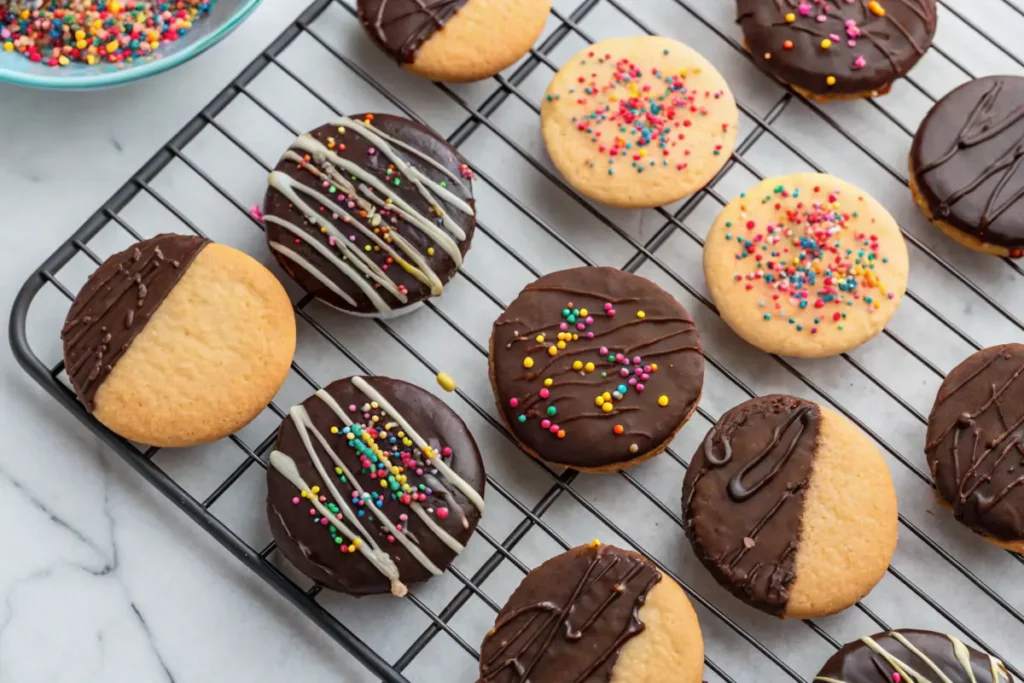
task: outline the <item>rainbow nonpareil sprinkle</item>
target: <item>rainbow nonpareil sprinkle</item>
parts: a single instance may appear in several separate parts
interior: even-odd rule
[[[117,64],[151,56],[162,44],[174,42],[186,35],[195,22],[207,14],[217,0],[180,0],[159,2],[139,0],[45,0],[41,2],[14,1],[10,6],[0,4],[0,47],[6,52],[17,52],[34,62],[47,64],[56,68],[78,63],[93,65],[105,63]]]

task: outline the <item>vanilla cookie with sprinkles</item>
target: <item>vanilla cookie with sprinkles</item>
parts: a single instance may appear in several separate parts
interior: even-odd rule
[[[813,0],[737,0],[738,22],[743,32],[745,45],[759,68],[804,96],[818,101],[869,98],[888,93],[894,81],[909,72],[931,45],[937,26],[936,0],[839,0],[832,2]]]
[[[704,645],[697,617],[683,589],[672,578],[663,575],[651,561],[636,553],[594,541],[547,560],[528,574],[503,607],[480,647],[480,683],[519,683],[527,679],[533,683],[565,683],[569,681],[619,681],[633,683],[701,683]]]
[[[324,302],[350,314],[385,318],[414,310],[428,297],[437,296],[462,264],[477,225],[471,183],[473,174],[464,158],[437,133],[413,121],[387,114],[362,114],[340,118],[296,139],[270,176],[263,212],[268,245],[281,266],[298,284]]]
[[[816,358],[837,355],[866,342],[880,333],[897,309],[906,289],[909,270],[908,250],[898,224],[880,203],[853,185],[826,174],[802,173],[767,179],[729,203],[720,214],[705,239],[704,268],[708,288],[724,321],[743,339],[761,350],[785,356]]]
[[[809,401],[783,394],[753,398],[726,412],[711,429],[692,459],[683,484],[683,511],[686,533],[699,559],[720,584],[749,605],[778,617],[813,618],[834,614],[856,603],[876,585],[884,574],[896,547],[898,518],[896,496],[887,464],[872,442],[846,418]]]
[[[68,378],[79,399],[100,423],[129,440],[159,447],[185,447],[216,440],[241,429],[266,407],[287,377],[296,345],[296,325],[291,303],[279,281],[261,264],[247,254],[194,235],[161,234],[111,256],[92,274],[73,302],[61,334]]]
[[[702,392],[704,361],[697,327],[684,307],[656,284],[640,276],[609,267],[581,267],[548,274],[527,286],[494,323],[490,344],[490,378],[501,415],[522,448],[536,459],[585,471],[618,471],[661,453],[697,407]]]
[[[422,582],[443,572],[468,543],[484,509],[484,469],[478,448],[466,425],[446,403],[421,388],[397,379],[355,376],[332,383],[290,410],[281,426],[267,472],[267,510],[274,539],[284,556],[306,575],[326,587],[356,596],[387,592],[404,597],[410,584]]]
[[[701,189],[715,177],[731,155],[737,134],[738,108],[723,77],[708,60],[685,44],[659,36],[606,39],[579,52],[560,69],[550,84],[541,106],[541,128],[550,158],[567,181],[581,193],[601,203],[628,208],[648,208],[674,202]]]
[[[551,7],[551,0],[357,0],[358,17],[372,40],[407,70],[435,81],[462,82],[480,80],[495,75],[527,54],[545,26]]]

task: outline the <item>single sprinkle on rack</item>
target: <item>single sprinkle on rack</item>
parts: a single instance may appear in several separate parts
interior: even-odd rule
[[[163,44],[175,42],[187,34],[196,22],[208,13],[217,0],[45,0],[41,2],[15,0],[11,3],[0,3],[0,45],[5,52],[18,52],[33,62],[60,68],[76,63],[91,65],[129,63],[152,55]]]

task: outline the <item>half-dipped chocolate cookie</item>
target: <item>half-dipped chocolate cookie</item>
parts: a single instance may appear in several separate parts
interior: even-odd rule
[[[934,679],[950,683],[1012,683],[1014,679],[1000,660],[970,647],[954,636],[929,631],[903,629],[864,637],[847,645],[829,659],[814,681],[822,683],[890,683],[902,681],[909,683]]]
[[[949,236],[968,247],[988,254],[1018,258],[1024,255],[1024,177],[1018,168],[1024,155],[1024,78],[1013,76],[990,76],[969,81],[951,92],[935,104],[916,133],[910,156],[910,181],[915,200],[929,220]]]
[[[548,462],[587,471],[613,471],[623,469],[662,452],[695,409],[701,396],[704,366],[699,334],[687,309],[656,284],[640,276],[607,267],[582,267],[551,273],[528,285],[494,323],[490,344],[490,376],[500,412],[522,448],[532,456]]]
[[[918,61],[930,46],[937,27],[936,0],[841,0],[830,2],[806,0],[737,0],[738,22],[743,31],[745,44],[759,68],[805,96],[818,100],[865,98],[886,94],[894,80],[905,75]]]
[[[1024,552],[1024,400],[1024,344],[1007,344],[981,350],[970,356],[947,375],[940,388],[929,418],[925,451],[940,499],[952,509],[956,519],[993,542],[1016,552]]]
[[[267,472],[268,496],[267,507],[271,530],[281,552],[303,573],[325,586],[354,596],[387,592],[404,597],[410,585],[441,574],[468,542],[484,509],[484,469],[478,448],[466,425],[446,403],[421,388],[397,379],[355,376],[332,383],[289,411],[281,426]]]
[[[330,305],[352,314],[384,316],[407,312],[428,297],[437,296],[461,265],[475,232],[475,207],[470,182],[473,176],[465,159],[435,132],[415,122],[388,114],[364,114],[340,118],[296,139],[270,176],[264,209],[267,241],[278,262],[304,289]]]
[[[548,560],[528,574],[504,606],[482,644],[479,683],[549,683],[619,681],[634,683],[700,683],[703,669],[703,641],[696,615],[683,589],[642,555],[594,541]]]
[[[244,253],[197,236],[164,234],[141,242],[108,258],[90,277],[73,302],[61,333],[67,376],[82,403],[106,427],[130,440],[154,446],[185,447],[216,440],[242,428],[265,408],[286,378],[296,345],[295,319],[289,299],[281,284],[263,265]]]
[[[834,614],[856,603],[880,581],[895,550],[898,518],[894,488],[887,465],[871,441],[843,416],[803,399],[782,395],[769,395],[749,400],[723,414],[691,460],[683,485],[683,508],[687,534],[699,559],[723,586],[749,605],[782,618],[811,618]]]

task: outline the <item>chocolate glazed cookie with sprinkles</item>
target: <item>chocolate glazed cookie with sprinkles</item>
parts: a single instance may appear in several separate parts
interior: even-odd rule
[[[703,641],[696,615],[682,588],[663,574],[644,556],[594,541],[588,545],[574,548],[543,563],[528,574],[500,612],[482,644],[479,683],[700,683],[703,669]]]
[[[463,262],[476,228],[475,209],[471,186],[473,174],[464,158],[435,132],[415,122],[387,114],[363,114],[341,118],[297,138],[271,174],[263,212],[268,245],[280,264],[303,288],[326,303],[351,314],[386,318],[413,310],[426,298],[438,295]]]
[[[404,597],[410,585],[441,574],[469,541],[484,509],[484,469],[477,446],[466,425],[444,402],[423,389],[396,379],[357,376],[334,382],[290,410],[279,431],[276,446],[269,459],[267,509],[272,533],[282,553],[301,571],[324,586],[356,596],[387,592]]]
[[[603,40],[579,52],[562,67],[551,82],[541,106],[541,130],[551,159],[567,181],[581,193],[601,203],[628,208],[648,208],[674,202],[703,188],[720,171],[731,155],[737,134],[738,108],[725,80],[709,61],[687,45],[664,37],[648,36]]]
[[[358,15],[364,28],[375,44],[394,58],[405,69],[436,81],[461,82],[479,80],[495,75],[525,55],[541,33],[551,9],[551,0],[357,0]]]
[[[804,96],[816,100],[868,98],[886,94],[894,80],[905,75],[930,47],[937,25],[936,0],[737,0],[738,22],[743,32],[745,44],[758,67]]]
[[[643,277],[608,267],[581,267],[548,274],[526,287],[495,323],[490,341],[490,376],[500,413],[522,448],[529,454],[544,461],[584,471],[619,471],[661,453],[697,407],[702,391],[704,364],[699,334],[689,313],[667,292]]]
[[[813,618],[834,614],[856,603],[880,581],[895,550],[898,518],[895,492],[886,462],[870,440],[843,416],[803,399],[782,395],[769,395],[749,400],[723,414],[692,458],[683,484],[683,511],[686,533],[698,557],[720,584],[750,606],[783,618]]]
[[[1015,552],[1024,553],[1024,344],[1007,344],[984,349],[973,354],[949,373],[940,388],[929,418],[925,451],[940,500],[951,508],[957,520],[992,542]]]

